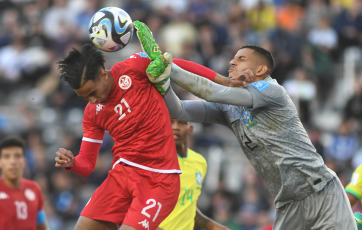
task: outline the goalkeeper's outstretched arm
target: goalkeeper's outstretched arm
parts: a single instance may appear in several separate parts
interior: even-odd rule
[[[215,123],[223,125],[227,125],[227,121],[223,115],[222,111],[220,111],[214,103],[209,103],[204,101],[198,100],[180,100],[174,92],[171,86],[164,97],[167,106],[171,117],[172,118],[184,121],[188,121],[198,123]]]
[[[172,63],[171,80],[183,88],[187,90],[197,96],[206,100],[206,101],[213,102],[223,103],[233,105],[251,107],[253,106],[253,102],[252,97],[248,90],[243,88],[233,87],[228,87],[214,83],[208,79],[204,78],[200,76],[187,71]]]

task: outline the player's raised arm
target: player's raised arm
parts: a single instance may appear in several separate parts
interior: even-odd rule
[[[213,70],[206,67],[193,62],[181,59],[174,58],[173,57],[172,62],[181,68],[187,71],[208,79],[212,81],[221,85],[233,87],[240,87],[246,84],[247,79],[251,80],[252,75],[248,74],[249,75],[241,75],[237,77],[233,78],[226,77],[220,74]]]
[[[169,81],[170,75],[171,73],[171,78],[175,83],[189,91],[195,95],[208,101],[212,102],[225,103],[233,105],[240,105],[249,107],[253,107],[253,102],[252,97],[248,90],[243,88],[233,87],[228,87],[215,83],[208,79],[182,69],[175,64],[172,63],[172,57],[169,53],[165,53],[164,58],[168,64],[164,71],[160,73],[163,69],[159,67],[159,64],[155,61],[151,62],[147,70],[150,81],[156,85],[161,82],[168,87],[163,88],[163,92],[166,92],[170,84],[163,83]],[[172,74],[171,71],[171,66],[172,68]]]
[[[80,175],[85,177],[90,175],[94,170],[99,150],[101,146],[101,143],[95,143],[87,141],[83,139],[79,153],[75,158],[71,151],[63,148],[60,148],[56,153],[55,162],[55,167],[64,168],[67,170],[74,172]]]
[[[222,86],[211,81],[216,78],[222,81],[224,79],[221,75],[217,75],[215,71],[210,70],[194,63],[189,63],[178,60],[175,60],[185,67],[187,67],[197,73],[206,73],[206,79],[200,76],[182,69],[175,64],[172,65],[173,74],[171,76],[172,80],[179,85],[192,93],[208,101],[224,103],[235,105],[239,105],[251,107],[252,105],[252,97],[248,90],[240,88],[234,88]],[[144,23],[135,20],[134,25],[137,31],[137,35],[141,43],[143,49],[152,61],[146,71],[148,77],[161,94],[164,96],[170,85],[169,79],[171,71],[172,55],[162,55],[158,45],[155,41],[150,30]],[[251,71],[247,70],[233,78],[234,82],[240,79],[248,80],[252,80],[254,76],[250,73]],[[230,84],[230,82],[223,82],[226,84]]]
[[[174,58],[176,59],[171,60],[177,65],[186,70],[190,72],[201,76],[222,85],[234,87],[239,87],[245,85],[246,81],[250,76],[240,76],[233,78],[226,77],[219,74],[215,71],[203,66],[193,62],[181,59]],[[143,23],[139,21],[135,21],[134,24],[136,31],[137,36],[141,44],[143,50],[152,61],[156,61],[158,66],[159,70],[151,74],[155,77],[155,74],[161,74],[164,70],[168,63],[166,63],[161,51],[158,45],[155,41],[153,37],[152,33],[147,26]]]
[[[171,86],[164,97],[167,106],[171,117],[179,120],[186,121],[201,123],[205,122],[206,123],[216,123],[226,125],[227,121],[223,118],[222,113],[216,106],[214,103],[208,103],[204,101],[196,100],[186,100],[188,101],[180,100],[178,97],[173,91]]]
[[[184,88],[195,95],[208,101],[213,102],[224,103],[234,105],[239,105],[248,107],[252,107],[253,103],[251,95],[248,90],[242,88],[232,87],[228,87],[221,85],[215,83],[205,78],[182,69],[176,65],[172,64],[171,80],[183,88]]]

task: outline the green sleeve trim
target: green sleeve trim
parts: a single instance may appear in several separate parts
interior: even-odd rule
[[[360,195],[351,189],[350,188],[346,188],[345,191],[351,194],[357,198],[359,201],[361,199]]]

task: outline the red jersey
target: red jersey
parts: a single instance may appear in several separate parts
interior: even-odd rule
[[[17,189],[6,187],[0,177],[0,229],[12,229],[33,230],[37,228],[37,223],[38,213],[43,211],[43,206],[44,202],[41,190],[37,183],[26,179],[22,179],[20,188],[15,188]]]
[[[85,107],[83,122],[83,142],[102,143],[105,131],[107,130],[114,140],[115,143],[112,149],[113,155],[113,166],[117,163],[121,162],[150,171],[162,173],[181,173],[179,168],[169,113],[163,98],[153,85],[149,81],[146,75],[145,71],[150,62],[146,55],[142,53],[138,53],[133,55],[125,61],[119,62],[113,66],[110,70],[113,76],[114,84],[113,88],[109,96],[105,102],[97,104],[89,104]],[[77,173],[83,170],[77,167],[79,164],[76,157],[75,166],[70,170]],[[79,158],[78,160],[87,160],[90,158]]]

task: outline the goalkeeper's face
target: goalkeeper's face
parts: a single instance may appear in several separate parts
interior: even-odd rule
[[[264,59],[260,58],[255,52],[254,50],[247,48],[243,48],[238,51],[234,57],[230,62],[230,67],[228,71],[229,75],[230,78],[235,79],[243,79],[247,85],[248,84],[253,82],[256,80],[254,77],[265,75],[265,71],[267,70],[267,66],[263,63]]]
[[[111,73],[107,71],[103,70],[102,70],[96,81],[94,81],[90,80],[82,84],[82,86],[78,89],[73,90],[81,97],[87,100],[92,104],[96,104],[105,102],[107,99],[113,87],[113,78]]]
[[[251,68],[252,72],[254,68],[255,69],[255,60],[253,53],[254,51],[250,49],[244,48],[246,49],[241,49],[236,53],[234,57],[230,62],[230,67],[228,71],[229,72],[229,76],[230,78],[237,77],[237,75],[244,71]]]

